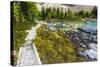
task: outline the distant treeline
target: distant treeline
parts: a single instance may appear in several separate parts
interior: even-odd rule
[[[68,11],[64,11],[63,9],[59,8],[50,8],[52,7],[48,8],[42,7],[42,9],[40,13],[41,19],[44,20],[58,19],[59,20],[80,20],[82,18],[97,18],[97,8],[95,7],[91,10],[93,11],[87,11],[83,10],[76,12],[72,12],[69,8]]]
[[[87,11],[83,10],[76,12],[74,12],[69,9],[67,10],[69,11],[64,11],[63,9],[59,8],[54,8],[56,7],[52,8],[51,7],[49,8],[42,7],[41,11],[38,10],[36,3],[32,2],[25,2],[17,1],[19,2],[15,1],[14,1],[12,5],[14,6],[12,7],[11,8],[12,12],[11,13],[13,16],[12,15],[13,19],[17,20],[15,21],[20,21],[20,22],[28,20],[29,21],[34,22],[34,17],[36,19],[49,20],[53,19],[64,20],[80,20],[82,18],[97,18],[97,7],[95,7],[91,10],[93,11]]]

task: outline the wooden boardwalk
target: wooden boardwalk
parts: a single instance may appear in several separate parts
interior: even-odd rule
[[[17,66],[29,66],[39,64],[37,65],[42,64],[40,59],[36,48],[34,43],[32,43],[32,40],[35,39],[36,31],[36,29],[40,27],[40,25],[39,23],[36,27],[32,27],[32,28],[25,40],[27,42],[25,42],[23,47],[20,48],[19,55],[17,63],[16,67]]]

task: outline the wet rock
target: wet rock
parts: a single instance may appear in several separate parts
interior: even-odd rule
[[[85,33],[81,32],[77,31],[79,32],[71,31],[67,31],[64,33],[66,37],[70,39],[76,46],[76,49],[78,50],[76,50],[80,56],[84,56],[85,57],[87,61],[92,61],[97,60],[97,35],[93,34]]]
[[[87,56],[91,59],[97,59],[97,52],[95,50],[91,49],[87,50],[85,50]]]
[[[90,43],[89,46],[89,48],[94,50],[97,51],[97,44],[93,43]]]

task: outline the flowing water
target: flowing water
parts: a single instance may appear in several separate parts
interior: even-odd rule
[[[97,22],[95,21],[87,21],[86,23],[85,21],[83,25],[85,26],[89,26],[88,27],[90,26],[93,27],[97,27]]]

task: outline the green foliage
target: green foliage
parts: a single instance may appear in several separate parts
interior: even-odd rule
[[[44,8],[45,7],[42,7],[42,11],[40,13],[40,17],[41,15],[42,19],[46,19],[46,12]]]
[[[47,64],[60,63],[73,62],[84,61],[86,60],[82,57],[78,56],[75,50],[75,47],[73,43],[68,39],[63,36],[63,31],[61,30],[53,32],[48,30],[49,31],[44,30],[47,28],[43,26],[42,26],[38,29],[37,30],[37,35],[35,40],[34,41],[36,46],[39,53],[40,58],[42,62],[42,63]]]
[[[13,47],[12,51],[16,51],[18,53],[19,52],[19,48],[22,47],[25,41],[25,39],[28,34],[26,31],[27,30],[29,30],[33,27],[31,26],[35,26],[36,25],[36,21],[35,23],[34,19],[38,19],[39,15],[39,12],[35,3],[31,2],[26,2],[18,1],[15,1],[11,2],[11,16],[13,27],[13,32],[12,30],[13,34],[13,45],[12,43]],[[17,59],[11,62],[13,62],[12,66],[13,65],[17,65],[16,64],[18,58],[17,55],[12,59]]]
[[[33,22],[35,17],[36,19],[39,15],[39,12],[37,8],[35,3],[29,2],[20,2],[19,6],[20,4],[20,9],[23,15],[24,19],[29,20],[32,22],[32,20]]]
[[[68,9],[68,14],[67,18],[70,19],[74,16],[73,15],[72,11]]]
[[[79,10],[79,16],[83,18],[85,17],[85,13],[82,9],[80,12]]]
[[[35,19],[39,16],[39,12],[38,11],[35,3],[29,2],[14,1],[12,2],[11,11],[12,12],[11,15],[13,26],[13,32],[14,36],[12,37],[14,37],[14,41],[15,41],[17,47],[17,44],[23,44],[24,40],[26,36],[26,30],[30,30],[32,27],[33,26],[37,24],[34,22],[34,18]]]
[[[14,48],[13,46],[14,50],[19,51],[19,48],[22,47],[25,41],[25,39],[28,33],[24,31],[16,31],[14,33],[13,31],[14,38],[13,36],[14,39],[13,40],[14,44],[13,42]]]
[[[97,9],[95,6],[93,10],[89,12],[87,11],[82,10],[78,12],[72,12],[69,8],[67,12],[66,10],[64,13],[63,9],[57,8],[49,8],[51,7],[47,8],[42,7],[41,14],[40,14],[42,19],[45,20],[50,20],[54,19],[61,20],[81,20],[81,18],[92,18],[90,17],[95,18],[96,18],[97,14]]]
[[[90,13],[88,12],[86,12],[85,15],[85,17],[90,17]]]
[[[20,7],[16,2],[13,2],[11,8],[11,18],[12,18],[18,22],[20,19],[20,9],[19,11]]]
[[[13,1],[15,2],[12,2],[11,10],[12,10],[11,16],[14,18],[15,18],[16,22],[22,22],[27,20],[33,22],[35,21],[33,20],[39,17],[39,12],[35,3],[29,2]]]
[[[93,18],[97,18],[97,7],[95,6],[93,10],[92,9],[91,14]]]

